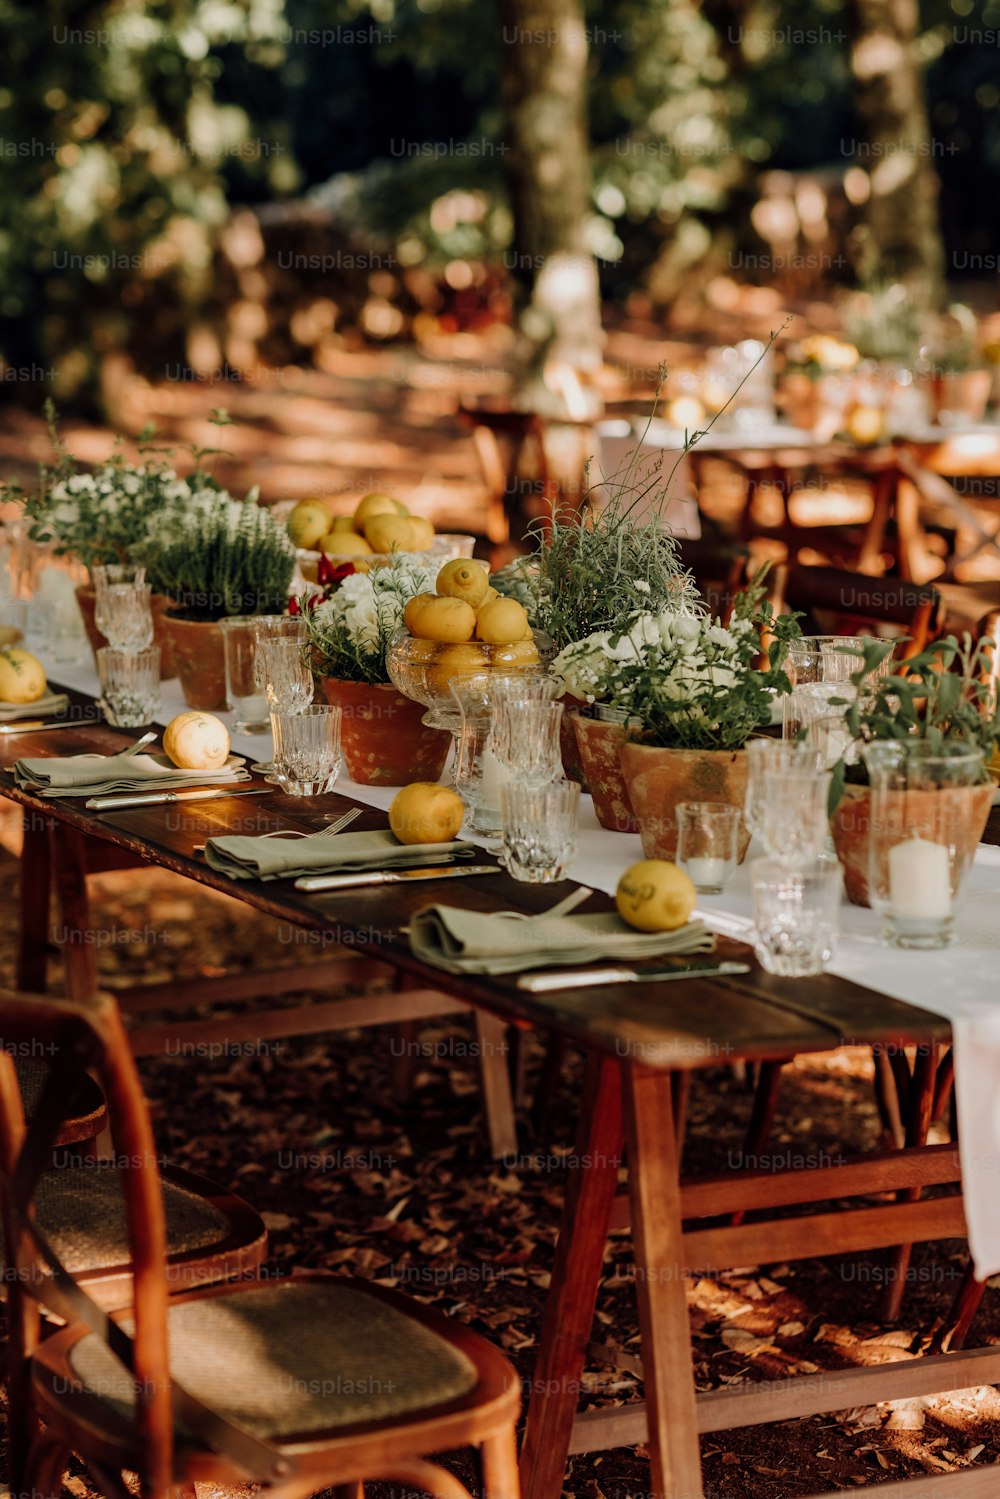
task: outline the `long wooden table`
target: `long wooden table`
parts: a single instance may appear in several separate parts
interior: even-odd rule
[[[958,1156],[953,1146],[923,1147],[938,1058],[950,1039],[950,1026],[938,1016],[832,976],[794,981],[775,978],[755,966],[749,975],[532,995],[518,989],[513,978],[457,977],[422,963],[409,950],[404,928],[415,909],[440,898],[481,910],[539,911],[552,903],[553,892],[499,877],[306,895],[289,881],[232,881],[207,867],[194,846],[227,829],[261,833],[281,827],[313,831],[351,802],[340,794],[301,802],[279,792],[207,803],[93,813],[77,798],[47,799],[16,788],[8,769],[19,756],[114,751],[132,736],[91,721],[52,737],[28,734],[0,742],[0,792],[23,805],[26,848],[42,839],[54,859],[69,988],[79,996],[97,986],[94,942],[78,931],[82,841],[91,839],[235,897],[269,914],[343,942],[505,1021],[539,1026],[585,1046],[589,1059],[577,1146],[567,1180],[564,1213],[531,1390],[522,1459],[522,1490],[529,1499],[556,1499],[569,1453],[647,1441],[652,1469],[651,1493],[671,1499],[701,1499],[700,1433],[1000,1381],[1000,1349],[990,1347],[696,1395],[684,1284],[687,1274],[965,1235],[960,1193],[920,1199],[924,1188],[959,1182]],[[840,1044],[901,1047],[918,1044],[908,1148],[804,1171],[729,1173],[682,1184],[679,1173],[675,1079],[722,1060],[768,1060],[827,1050]],[[630,1226],[633,1234],[646,1401],[641,1404],[576,1413],[608,1232]],[[885,1488],[920,1499],[993,1495],[995,1478],[987,1469]],[[830,1201],[895,1192],[897,1199],[831,1209]],[[366,807],[355,828],[385,827],[385,814]],[[802,1214],[781,1218],[756,1216],[794,1204],[814,1204]],[[747,948],[720,938],[720,953],[747,957]],[[628,1163],[628,1196],[617,1191],[623,1151]],[[753,1212],[750,1222],[717,1224],[721,1217]],[[87,701],[77,697],[72,711],[86,712]],[[595,893],[593,909],[610,903]]]

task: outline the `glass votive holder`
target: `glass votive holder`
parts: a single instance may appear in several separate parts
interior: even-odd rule
[[[100,705],[109,723],[122,727],[137,727],[150,724],[160,710],[160,647],[150,647],[137,651],[129,651],[104,646],[95,652],[101,690]]]
[[[285,792],[293,796],[308,797],[321,795],[331,790],[337,779],[342,764],[341,743],[341,708],[328,705],[311,705],[297,712],[272,712],[271,719],[274,741],[275,780]]]
[[[839,910],[842,884],[840,866],[829,860],[821,860],[812,865],[789,865],[777,859],[766,858],[752,861],[751,870],[755,927],[754,946],[758,961],[769,972],[788,977],[815,975],[823,971],[832,956],[839,927]]]
[[[730,883],[737,869],[739,836],[742,818],[741,809],[727,804],[703,801],[681,803],[676,807],[677,835],[676,864],[688,875],[698,892],[704,894],[718,894]]]
[[[236,714],[233,732],[255,734],[268,732],[270,728],[268,704],[258,680],[256,663],[259,619],[255,616],[223,618],[220,623],[223,634],[226,684],[226,693],[229,709]]]
[[[868,893],[871,906],[882,919],[882,941],[900,948],[935,949],[951,944],[954,917],[960,885],[973,856],[982,821],[983,801],[989,802],[993,787],[984,780],[982,752],[978,749],[952,755],[940,755],[928,741],[883,741],[870,743],[862,752],[871,783],[868,861]]]
[[[135,652],[152,645],[154,629],[151,608],[151,585],[146,583],[115,583],[106,587],[102,602],[102,632],[112,648]]]
[[[507,871],[517,880],[529,883],[552,883],[563,879],[576,851],[580,788],[576,782],[560,781],[537,788],[509,782],[501,786],[502,835]]]

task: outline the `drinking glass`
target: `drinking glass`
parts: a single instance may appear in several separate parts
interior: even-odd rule
[[[267,703],[257,675],[257,643],[259,618],[254,616],[229,617],[220,621],[223,634],[226,681],[226,694],[230,710],[238,716],[233,726],[233,732],[254,734],[268,732],[270,728]]]
[[[748,781],[745,811],[748,828],[761,842],[769,855],[784,862],[813,861],[827,848],[829,836],[827,813],[830,778],[827,768],[818,761],[815,749],[811,743],[760,738],[748,742]]]
[[[542,786],[562,777],[562,762],[560,746],[560,730],[564,705],[559,702],[526,700],[507,697],[498,703],[494,712],[491,746],[500,766],[503,780],[515,779],[523,785]]]
[[[972,859],[979,827],[969,791],[984,780],[982,751],[974,750],[952,756],[939,755],[927,741],[873,742],[862,751],[871,784],[868,877],[869,904],[883,920],[882,939],[892,947],[930,949],[948,946],[953,938],[954,907],[962,879]]]
[[[857,743],[845,719],[847,708],[858,699],[857,689],[851,682],[815,682],[796,687],[786,702],[786,721],[795,726],[797,736],[803,736],[821,768],[830,769],[841,759],[850,764],[857,761]],[[864,697],[861,704],[871,701],[870,697]]]
[[[759,962],[769,972],[788,977],[808,976],[822,972],[832,956],[839,927],[839,907],[841,895],[841,873],[838,865],[826,859],[810,865],[789,865],[780,860],[766,858],[752,861],[751,870],[755,926],[754,947]]]
[[[680,803],[676,808],[677,830],[677,866],[684,870],[700,893],[717,895],[733,879],[738,863],[739,834],[742,817],[740,808],[723,803],[702,801]]]
[[[110,587],[127,585],[137,587],[145,583],[145,567],[128,564],[106,564],[92,566],[91,573],[95,594],[95,623],[102,634],[106,635],[107,615],[106,608],[107,592]]]
[[[794,685],[826,681],[848,681],[851,675],[863,666],[865,641],[864,637],[836,636],[804,636],[789,643],[785,666]]]
[[[498,834],[502,826],[500,803],[501,767],[491,744],[494,710],[492,674],[479,673],[454,678],[448,686],[461,714],[461,728],[457,743],[453,782],[467,810],[467,822],[471,831],[490,836]]]
[[[275,779],[285,792],[294,796],[317,796],[329,791],[336,782],[342,764],[341,745],[342,709],[329,705],[313,705],[291,712],[275,710],[271,715],[275,749]]]
[[[102,632],[112,648],[135,652],[150,646],[153,640],[153,622],[150,602],[152,589],[150,584],[115,583],[106,586],[102,601]]]
[[[150,724],[160,710],[160,647],[150,647],[137,651],[127,651],[111,647],[101,647],[96,652],[98,674],[101,688],[100,705],[109,723],[123,727],[134,727]]]
[[[262,635],[258,638],[255,656],[258,679],[268,706],[273,710],[284,712],[301,711],[311,703],[313,694],[313,679],[307,656],[307,647],[303,639],[294,635]]]
[[[509,782],[500,787],[503,841],[507,871],[517,880],[530,883],[552,883],[563,879],[576,851],[580,787],[576,782],[560,781],[539,787],[531,787]]]

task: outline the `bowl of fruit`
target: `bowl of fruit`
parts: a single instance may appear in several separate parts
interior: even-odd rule
[[[503,596],[490,586],[487,566],[477,560],[458,558],[444,564],[436,579],[436,592],[416,595],[404,608],[403,625],[390,642],[386,656],[387,673],[398,690],[427,707],[424,724],[458,733],[461,715],[449,688],[453,678],[493,671],[507,675],[542,672],[554,653],[553,641],[531,629],[525,609],[518,601]]]
[[[431,521],[410,513],[400,501],[385,493],[375,492],[362,497],[352,515],[334,516],[325,502],[316,498],[299,501],[285,518],[288,534],[296,546],[298,568],[304,582],[317,583],[320,559],[323,555],[335,567],[349,563],[358,571],[391,564],[394,556],[415,555],[425,559],[429,556],[442,563],[467,547],[470,556],[474,539],[470,536],[437,536]]]

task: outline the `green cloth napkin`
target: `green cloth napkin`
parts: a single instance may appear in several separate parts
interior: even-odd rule
[[[458,841],[412,845],[402,845],[388,829],[366,832],[331,834],[322,831],[305,837],[233,836],[212,837],[206,842],[205,861],[212,868],[233,878],[269,880],[309,874],[416,867],[445,861],[475,852],[474,844]]]
[[[652,934],[640,933],[627,926],[616,912],[529,917],[513,912],[484,913],[442,905],[428,905],[409,918],[410,948],[418,958],[452,973],[500,975],[541,967],[580,965],[598,961],[630,961],[713,949],[715,940],[701,922],[692,922],[674,931]]]
[[[68,695],[60,693],[46,693],[43,697],[27,704],[16,704],[0,700],[0,723],[12,723],[20,720],[51,716],[60,712],[68,705]]]
[[[46,797],[86,797],[132,791],[180,790],[190,787],[223,785],[250,780],[242,758],[230,756],[225,766],[215,771],[178,769],[164,754],[105,755],[91,754],[20,759],[13,766],[14,777],[20,787],[35,791]]]

